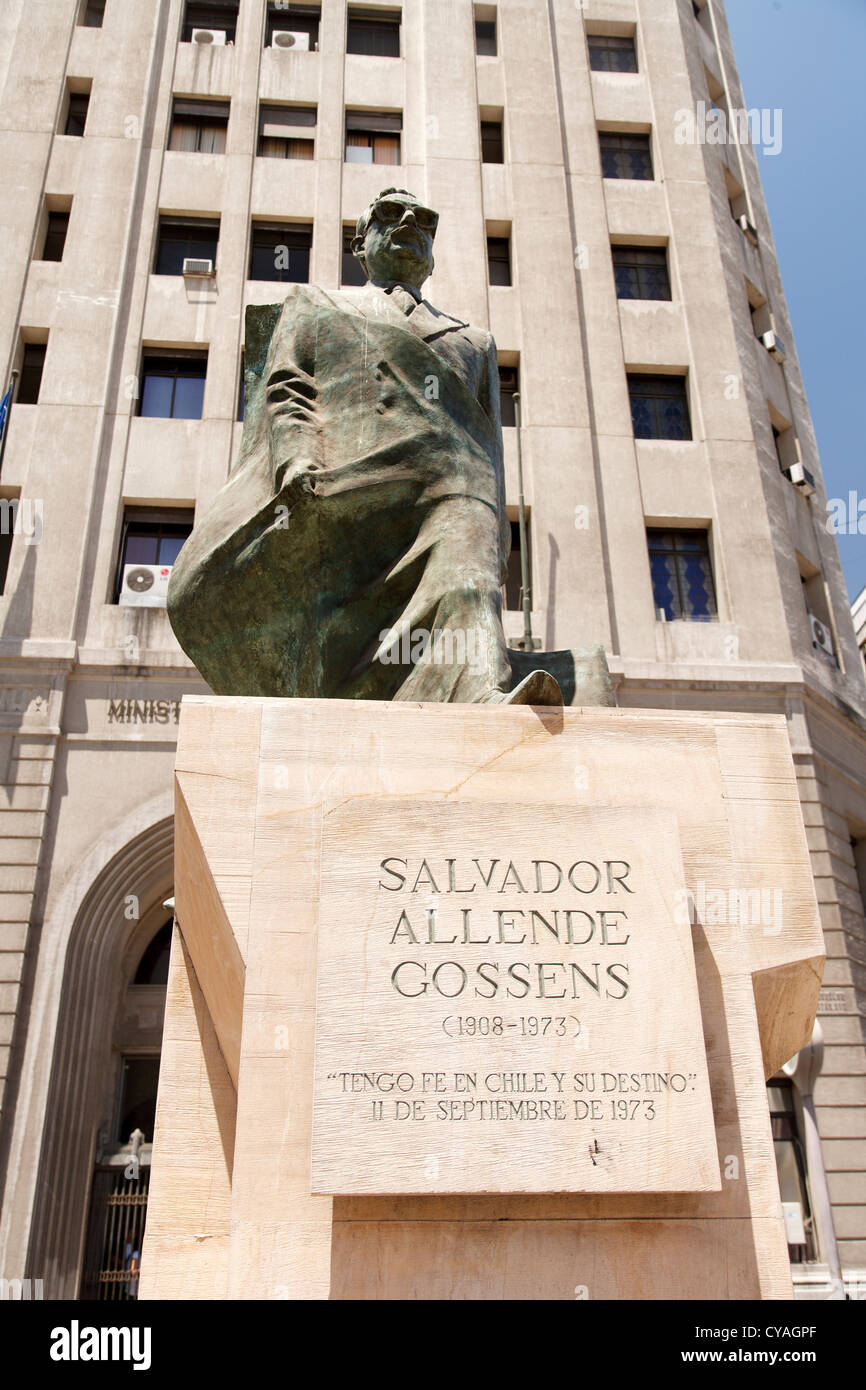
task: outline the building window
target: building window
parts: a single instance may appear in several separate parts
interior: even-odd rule
[[[706,0],[692,0],[693,11],[696,18],[706,32],[712,34],[712,26],[710,20],[709,7]]]
[[[589,48],[590,66],[592,70],[601,71],[634,73],[638,71],[634,37],[590,35],[588,40]]]
[[[243,422],[245,418],[245,389],[246,383],[245,378],[246,374],[245,367],[245,350],[242,348],[241,353],[237,409],[237,413],[236,417],[238,422]]]
[[[348,163],[399,165],[401,160],[401,145],[402,115],[397,113],[346,112],[346,139],[345,158]]]
[[[511,548],[507,564],[507,577],[504,592],[504,608],[509,611],[521,611],[523,598],[521,543],[519,519],[512,519],[510,523],[511,535]],[[532,553],[529,514],[527,509],[526,533],[527,537],[527,568],[531,586],[532,569],[531,564]]]
[[[200,419],[202,415],[208,356],[207,352],[178,352],[170,354],[157,350],[146,350],[143,357],[139,415],[150,418]]]
[[[489,280],[490,285],[510,286],[512,284],[511,269],[510,242],[508,238],[496,237],[487,237],[487,249]]]
[[[316,6],[293,6],[289,9],[284,5],[274,4],[268,4],[266,31],[266,46],[297,51],[317,51],[319,42],[320,8]]]
[[[85,27],[102,27],[105,10],[106,0],[83,0],[78,23]]]
[[[685,378],[681,376],[662,374],[643,375],[629,374],[628,381],[634,435],[636,439],[690,440],[692,436]]]
[[[356,228],[352,226],[344,229],[343,240],[341,284],[347,287],[363,287],[368,281],[363,267],[352,250],[352,244],[356,235]]]
[[[839,666],[832,628],[831,613],[828,603],[823,572],[798,555],[802,590],[808,625],[809,637],[813,648],[821,657],[834,666]]]
[[[230,108],[230,102],[215,102],[175,99],[173,107],[172,125],[169,146],[170,151],[215,154],[225,153],[226,139]]]
[[[313,107],[301,107],[262,105],[259,114],[259,124],[258,155],[264,157],[313,160],[315,149],[315,131],[317,123],[317,109]]]
[[[497,25],[495,19],[491,21],[485,21],[475,20],[476,53],[480,56],[487,56],[496,57],[498,53],[497,34]]]
[[[373,56],[400,57],[400,17],[392,12],[371,11],[350,9],[348,14],[347,33],[347,53]]]
[[[718,618],[707,530],[649,529],[647,534],[654,601],[657,613],[668,621],[679,619],[694,621],[707,621]]]
[[[25,343],[23,351],[21,374],[19,379],[16,399],[19,404],[38,404],[46,355],[47,345],[43,343]]]
[[[191,259],[210,261],[215,269],[219,239],[220,225],[218,220],[160,217],[156,256],[154,267],[154,274],[177,276],[182,275],[184,260]]]
[[[636,180],[653,180],[653,169],[649,134],[623,134],[603,131],[599,133],[599,139],[603,177]]]
[[[767,1087],[773,1140],[780,1192],[786,1223],[789,1257],[794,1264],[817,1260],[817,1252],[814,1225],[809,1198],[805,1152],[798,1130],[793,1084],[786,1078],[774,1077]]]
[[[482,163],[500,164],[504,163],[503,125],[501,121],[481,121],[481,137]]]
[[[253,280],[298,283],[308,283],[312,242],[312,228],[277,224],[254,223],[252,231],[249,278]]]
[[[187,0],[185,8],[182,35],[182,42],[193,41],[194,31],[203,31],[215,35],[214,41],[217,45],[235,42],[239,3],[238,0],[210,0],[210,3],[198,3],[198,0]]]
[[[89,92],[71,92],[69,96],[66,120],[63,133],[68,136],[80,137],[84,136],[89,104]]]
[[[122,1066],[121,1103],[119,1109],[119,1120],[115,1140],[119,1145],[128,1141],[131,1134],[136,1128],[144,1133],[144,1143],[153,1143],[157,1091],[160,1057],[125,1057]]]
[[[866,917],[866,834],[860,831],[849,823],[848,828],[850,835],[850,844],[853,857],[861,908]],[[855,627],[857,626],[855,618]]]
[[[153,937],[143,953],[138,965],[132,983],[136,985],[167,985],[169,964],[173,929],[173,918],[169,918]]]
[[[4,523],[0,531],[0,594],[5,594],[12,545],[14,537],[14,527],[6,522],[6,518],[10,513],[11,509],[7,507],[3,513]]]
[[[58,262],[62,260],[66,241],[70,216],[69,212],[59,212],[49,211],[45,238],[42,251],[41,260]]]
[[[501,423],[503,427],[512,427],[516,425],[516,415],[515,398],[519,390],[519,372],[517,366],[507,366],[499,365]]]
[[[617,297],[622,299],[671,300],[666,247],[641,247],[614,245],[612,251]]]
[[[116,600],[129,595],[139,601],[135,606],[165,607],[164,582],[157,586],[153,576],[148,572],[151,567],[165,568],[173,566],[183,545],[193,529],[194,512],[186,509],[171,509],[163,511],[153,511],[141,508],[126,508],[124,515],[116,589]],[[139,602],[145,596],[150,596],[150,602]],[[139,569],[145,571],[140,576],[134,572]]]
[[[15,535],[20,531],[32,538],[35,534],[33,517],[34,509],[28,506],[27,510],[22,518],[22,526],[18,525],[21,504],[19,496],[0,500],[0,595],[5,592],[12,547]]]

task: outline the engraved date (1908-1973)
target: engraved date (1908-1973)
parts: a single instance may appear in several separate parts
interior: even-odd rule
[[[509,1020],[500,1015],[452,1015],[442,1019],[442,1030],[450,1037],[546,1037],[579,1037],[582,1025],[574,1015],[556,1016],[522,1016],[514,1020]]]

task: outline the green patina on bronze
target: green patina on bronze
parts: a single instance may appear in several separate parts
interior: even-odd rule
[[[291,285],[284,303],[247,309],[244,434],[240,454],[229,480],[182,550],[169,582],[168,613],[178,639],[216,694],[451,701],[562,702],[554,677],[524,660],[516,691],[502,626],[501,593],[510,530],[505,508],[497,357],[492,335],[441,313],[423,299],[419,289],[430,272],[437,217],[410,194],[389,190],[360,218],[355,248],[370,280],[360,292],[331,293],[309,285]]]

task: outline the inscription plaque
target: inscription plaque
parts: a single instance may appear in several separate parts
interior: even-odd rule
[[[460,802],[352,799],[323,813],[320,883],[312,1191],[332,1194],[718,1191],[720,1178],[691,937],[676,817],[667,809],[605,809]]]

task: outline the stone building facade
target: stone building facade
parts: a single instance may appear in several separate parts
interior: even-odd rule
[[[858,645],[865,664],[866,664],[866,588],[864,588],[855,600],[852,606],[852,614]]]
[[[0,47],[4,258],[0,273],[0,370],[19,373],[0,474],[5,578],[0,605],[0,1082],[0,1275],[43,1279],[46,1296],[134,1298],[164,992],[164,927],[171,914],[172,761],[180,699],[205,687],[177,645],[158,599],[164,571],[192,521],[224,483],[241,439],[244,306],[277,301],[288,278],[336,289],[351,279],[344,233],[384,186],[408,187],[442,213],[429,299],[495,335],[501,362],[509,505],[518,503],[514,391],[520,392],[535,632],[546,650],[604,642],[621,705],[779,712],[787,717],[829,955],[822,998],[823,1066],[813,1091],[823,1162],[803,1173],[803,1094],[782,1077],[770,1091],[797,1288],[806,1296],[840,1292],[836,1250],[849,1289],[862,1288],[866,1266],[866,683],[835,542],[824,525],[826,495],[752,144],[742,142],[744,102],[721,0],[421,0],[266,4],[266,0],[6,0]],[[524,626],[511,585],[507,631],[516,641]],[[827,1184],[832,1224],[817,1192]]]

